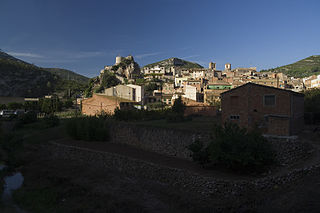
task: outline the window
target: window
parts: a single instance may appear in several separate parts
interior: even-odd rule
[[[230,120],[239,120],[240,118],[240,116],[238,115],[230,115]]]
[[[264,105],[267,106],[274,106],[275,104],[275,95],[265,95],[264,98]]]

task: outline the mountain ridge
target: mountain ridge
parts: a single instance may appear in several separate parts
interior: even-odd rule
[[[179,58],[173,57],[170,58],[166,59],[160,61],[145,65],[144,67],[152,67],[157,65],[166,67],[166,68],[171,66],[175,66],[185,68],[202,68],[204,67],[196,63],[184,60]]]
[[[290,77],[294,77],[298,78],[307,77],[313,75],[319,75],[320,73],[320,55],[313,55],[298,61],[291,64],[286,65],[274,68],[263,70],[260,71],[263,72],[268,72],[283,73],[289,76]]]
[[[0,73],[1,77],[0,82],[0,96],[42,97],[42,96],[59,92],[63,92],[71,89],[75,92],[79,91],[86,85],[89,80],[89,78],[68,70],[57,68],[50,69],[39,67],[14,57],[0,50]]]

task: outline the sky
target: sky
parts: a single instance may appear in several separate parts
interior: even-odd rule
[[[141,67],[147,64],[173,57],[179,58],[198,63],[207,68],[210,61],[217,63],[217,69],[223,69],[225,63],[232,63],[232,68],[239,67],[256,67],[260,70],[289,64],[312,55],[320,55],[320,0],[314,0],[0,0],[0,49],[18,58],[42,67],[56,67],[68,69],[89,77],[97,76],[104,65],[114,65],[116,55],[126,56],[132,55]]]

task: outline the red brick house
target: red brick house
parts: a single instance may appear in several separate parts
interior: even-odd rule
[[[108,96],[104,94],[97,93],[93,93],[93,95],[91,98],[85,99],[82,102],[82,113],[86,115],[90,115],[92,116],[102,113],[100,112],[104,112],[108,114],[114,114],[114,110],[117,108],[123,109],[124,108],[133,108],[135,104],[136,106],[138,103],[133,101],[117,97],[112,96]]]
[[[255,127],[262,129],[263,133],[269,135],[285,136],[296,135],[302,130],[304,122],[304,96],[303,94],[287,90],[252,83],[248,83],[225,92],[221,94],[222,122],[233,122],[252,130]]]

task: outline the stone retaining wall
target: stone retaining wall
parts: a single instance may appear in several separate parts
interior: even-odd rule
[[[116,123],[111,126],[110,132],[111,134],[111,142],[116,143],[128,144],[142,149],[180,158],[191,160],[191,153],[187,147],[196,140],[200,140],[205,144],[210,141],[210,134],[205,132],[197,132],[167,129],[161,128],[138,126],[126,123]],[[307,158],[310,154],[311,147],[305,143],[301,143],[299,140],[295,139],[268,138],[275,152],[277,162],[282,165],[289,165],[295,163],[300,160]]]
[[[302,178],[303,176],[316,173],[320,174],[320,164],[314,165],[304,168],[294,170],[286,174],[279,176],[269,176],[252,180],[241,180],[239,181],[223,180],[212,177],[206,177],[186,170],[167,167],[115,154],[106,152],[101,152],[79,147],[63,145],[53,142],[51,142],[46,148],[52,152],[54,158],[79,161],[84,163],[88,163],[99,168],[117,170],[128,175],[136,176],[140,176],[172,185],[182,187],[188,190],[196,192],[206,196],[214,195],[227,197],[236,196],[240,196],[249,191],[258,191],[256,192],[267,191],[274,187],[289,184]]]
[[[117,123],[112,125],[110,130],[111,136],[111,142],[116,143],[120,143],[132,145],[142,149],[151,151],[167,155],[191,160],[191,152],[186,148],[197,139],[204,141],[209,141],[210,137],[208,134],[203,134],[195,132],[174,130],[161,128],[147,127],[133,125],[125,123]]]

